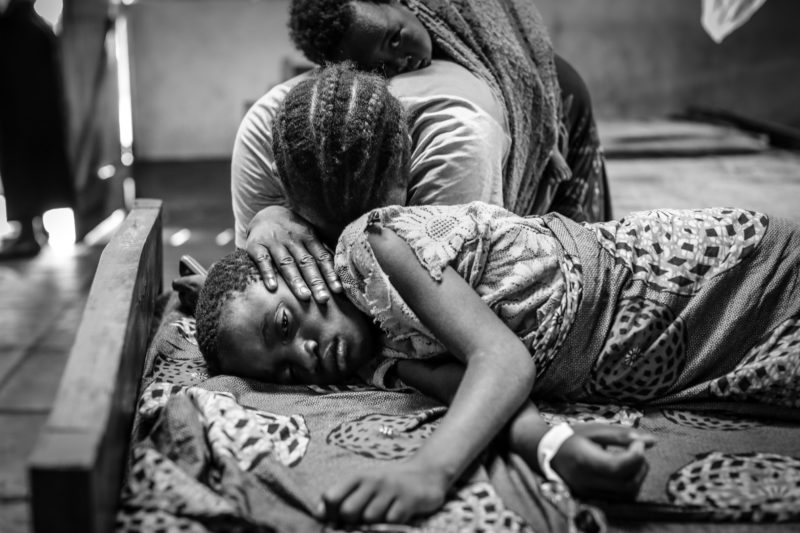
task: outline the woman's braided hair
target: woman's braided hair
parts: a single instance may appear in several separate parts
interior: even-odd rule
[[[219,348],[219,329],[223,319],[222,312],[227,302],[232,298],[242,293],[254,282],[260,282],[261,277],[256,265],[244,249],[238,249],[213,264],[208,273],[199,295],[195,312],[196,322],[196,336],[200,350],[204,357],[211,373],[218,373],[220,369]]]
[[[290,9],[290,36],[296,47],[311,61],[320,65],[337,59],[339,46],[344,36],[349,29],[354,19],[352,2],[357,1],[363,1],[379,4],[389,3],[393,0],[293,0]]]
[[[314,77],[298,84],[287,94],[273,125],[273,151],[280,179],[291,206],[309,209],[323,222],[339,229],[370,210],[385,205],[387,194],[401,181],[406,184],[410,143],[404,111],[399,101],[390,94],[386,79],[378,75],[359,71],[349,62],[328,65]]]

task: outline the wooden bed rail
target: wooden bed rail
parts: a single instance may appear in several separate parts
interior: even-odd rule
[[[49,418],[39,437],[29,462],[33,524],[36,533],[65,532],[95,533],[113,530],[142,368],[148,342],[156,298],[162,289],[162,201],[139,199],[101,255],[85,308]]]

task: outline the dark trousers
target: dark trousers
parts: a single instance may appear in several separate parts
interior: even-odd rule
[[[67,155],[65,113],[57,40],[51,29],[34,11],[32,1],[12,0],[4,13],[0,14],[0,106],[0,177],[7,206],[9,219],[27,222],[48,209],[73,205],[74,195]]]
[[[608,220],[612,217],[610,196],[608,192],[608,186],[605,161],[594,118],[590,94],[583,80],[578,73],[566,60],[556,54],[555,59],[556,72],[561,91],[563,114],[562,121],[568,133],[568,148],[566,154],[566,161],[572,173],[571,179],[559,185],[551,209],[577,221],[595,222]]]

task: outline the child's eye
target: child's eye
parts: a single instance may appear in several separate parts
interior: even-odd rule
[[[281,335],[284,340],[288,339],[289,335],[289,319],[288,314],[285,309],[281,311],[280,323]]]
[[[390,48],[398,48],[400,45],[402,41],[402,30],[397,30],[393,35],[389,43]]]

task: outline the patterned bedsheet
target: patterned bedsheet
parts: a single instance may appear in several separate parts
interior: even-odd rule
[[[445,408],[414,391],[386,392],[358,384],[336,387],[270,385],[226,376],[209,377],[194,338],[194,320],[181,311],[173,294],[147,356],[127,473],[117,525],[117,531],[340,531],[335,525],[318,522],[311,513],[325,489],[355,469],[409,456],[434,429]],[[348,531],[602,531],[607,527],[600,506],[611,519],[774,522],[800,521],[800,423],[771,420],[743,405],[711,404],[699,406],[644,409],[623,405],[539,404],[549,423],[593,421],[639,427],[654,433],[660,442],[648,452],[651,469],[636,503],[576,502],[560,487],[545,482],[500,445],[488,451],[453,492],[446,506],[434,515],[407,527],[379,526]]]

